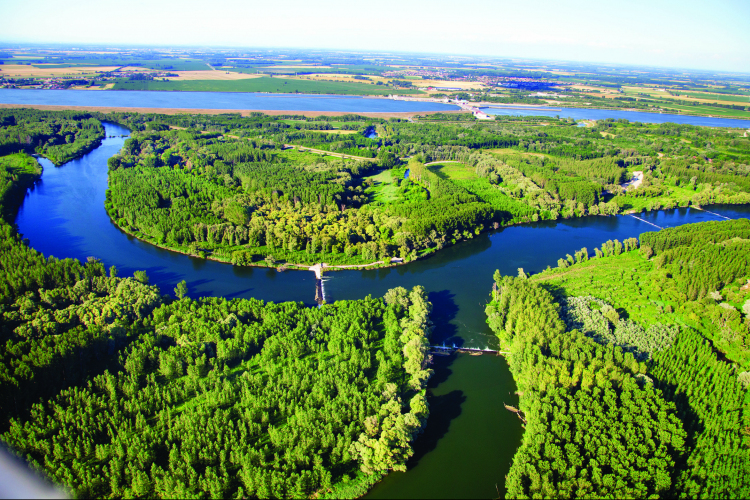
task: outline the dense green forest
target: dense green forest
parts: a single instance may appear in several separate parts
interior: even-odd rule
[[[311,118],[294,115],[275,117],[254,113],[246,117],[230,114],[213,116],[116,114],[106,116],[135,130],[121,153],[110,160],[110,184],[106,208],[119,227],[147,241],[187,253],[242,265],[309,264],[322,261],[331,264],[389,264],[394,259],[412,260],[492,228],[532,221],[716,203],[750,203],[750,140],[731,129],[712,129],[670,124],[652,125],[603,119],[594,127],[578,127],[570,120],[507,117],[490,122],[464,121],[421,121],[381,120],[352,115]],[[638,188],[624,185],[638,170],[644,179]],[[328,156],[300,152],[289,145],[331,152]],[[354,160],[340,155],[364,157],[374,161]],[[375,130],[375,139],[364,136]]]
[[[608,241],[590,255],[587,248],[560,260],[558,267],[530,277],[520,270],[518,278],[496,274],[491,303],[486,308],[488,322],[501,341],[520,394],[520,413],[527,421],[523,442],[514,458],[506,485],[509,497],[555,496],[632,497],[660,496],[706,498],[746,498],[750,492],[750,292],[750,220],[693,224],[641,235],[641,240]]]
[[[185,282],[176,285],[177,300],[150,285],[146,273],[138,270],[133,277],[118,277],[114,265],[107,271],[100,261],[47,258],[25,244],[11,224],[24,193],[42,170],[33,158],[22,152],[0,157],[0,338],[2,342],[0,372],[0,439],[22,457],[79,497],[310,497],[358,497],[389,470],[404,470],[407,459],[413,454],[411,443],[424,427],[429,412],[424,389],[432,372],[427,347],[432,326],[429,319],[431,307],[422,288],[390,290],[384,298],[342,301],[312,309],[300,303],[265,303],[254,299],[185,298]],[[71,150],[86,150],[88,136],[81,134],[71,143]],[[61,123],[54,136],[57,141],[76,124]],[[91,116],[71,115],[66,120],[90,124]]]
[[[0,109],[0,156],[21,152],[29,154],[37,153],[46,157],[56,164],[60,165],[96,147],[104,137],[104,129],[100,122],[91,113],[70,111],[48,112],[29,109]]]

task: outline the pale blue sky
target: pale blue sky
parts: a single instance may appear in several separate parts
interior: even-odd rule
[[[635,0],[613,2],[606,0],[518,0],[512,1],[376,0],[368,3],[360,0],[273,0],[267,1],[245,0],[134,0],[118,2],[84,0],[0,0],[0,42],[188,45],[254,47],[284,47],[444,53],[600,62],[750,72],[750,0],[693,1]]]

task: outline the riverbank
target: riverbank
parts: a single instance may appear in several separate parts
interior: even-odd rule
[[[594,107],[582,107],[577,103],[570,103],[559,102],[554,105],[543,104],[502,103],[465,101],[468,106],[480,109],[499,109],[549,112],[563,112],[567,110],[598,112],[633,113],[646,113],[656,115],[666,115],[671,116],[734,120],[740,122],[747,122],[750,117],[740,117],[724,115],[718,111],[722,108],[717,108],[717,115],[686,112],[682,110],[669,108],[644,108]],[[430,103],[452,104],[453,102],[444,99],[395,96],[390,96],[393,100]]]
[[[249,267],[270,269],[280,272],[287,270],[314,271],[313,267],[320,266],[321,275],[326,270],[336,271],[356,269],[373,269],[388,268],[403,265],[409,262],[399,258],[392,258],[388,264],[382,261],[378,261],[370,263],[351,265],[330,265],[318,263],[314,264],[281,262],[277,265],[269,265],[262,262],[256,262],[238,265],[241,267]],[[202,256],[177,248],[162,245],[141,237],[137,234],[120,227],[115,221],[109,213],[106,213],[112,225],[122,232],[140,241],[148,244],[160,249],[181,254],[193,258],[213,261],[234,266],[239,266],[228,259],[217,256],[208,255]],[[424,255],[414,260],[428,256]]]
[[[269,265],[263,261],[239,264],[233,263],[231,259],[223,256],[207,254],[201,256],[180,248],[165,246],[127,230],[118,225],[110,214],[104,209],[111,224],[120,231],[142,242],[160,249],[185,255],[192,258],[212,261],[236,267],[245,267],[271,269],[281,272],[288,270],[313,271],[316,266],[320,266],[321,275],[324,271],[369,270],[384,269],[402,266],[410,263],[427,259],[461,243],[467,242],[474,238],[458,240],[454,243],[447,243],[441,250],[434,247],[428,248],[411,260],[394,257],[387,263],[381,260],[362,264],[349,264],[331,265],[320,262],[325,259],[325,255],[321,254],[321,260],[314,264],[282,261]],[[543,219],[536,221],[520,221],[494,227],[490,226],[483,229],[476,237],[486,233],[490,233],[513,227],[526,226],[540,222],[571,221],[591,216],[589,213],[585,215],[551,220]],[[659,229],[664,229],[659,226],[635,216],[636,214],[661,212],[663,208],[659,208],[639,210],[626,210],[614,215],[630,216],[640,221]],[[689,202],[686,206],[678,208],[692,208],[706,212],[724,219],[728,217],[712,213],[700,205]],[[744,206],[743,203],[728,203],[723,204]],[[611,215],[600,214],[595,217],[611,217]],[[316,271],[316,277],[321,278]]]

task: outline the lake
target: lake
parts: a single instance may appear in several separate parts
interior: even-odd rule
[[[554,108],[554,110],[547,110],[543,108],[535,108],[531,109],[516,107],[506,108],[480,108],[484,113],[491,115],[527,116],[544,116],[591,120],[600,120],[608,118],[619,119],[626,119],[632,122],[655,123],[670,123],[717,127],[727,127],[750,128],[750,120],[695,116],[631,111],[579,108]]]
[[[375,112],[382,113],[405,112],[448,111],[459,109],[455,105],[427,102],[393,100],[386,98],[367,98],[356,96],[250,93],[232,92],[185,92],[163,91],[115,91],[0,89],[0,103],[15,104],[150,108],[207,109],[250,110],[313,111],[323,111],[356,113]]]
[[[455,105],[431,102],[396,100],[385,98],[369,98],[357,96],[223,92],[132,91],[66,90],[0,89],[0,103],[9,104],[150,108],[253,110],[302,111],[323,111],[357,113],[376,113],[450,111],[460,109]],[[750,128],[750,120],[741,120],[643,112],[577,108],[552,108],[556,110],[508,107],[504,108],[481,108],[485,113],[493,115],[543,116],[598,120],[608,118],[619,118],[648,123],[674,123],[718,127],[731,127]]]
[[[655,229],[649,222],[665,228],[693,222],[750,216],[749,206],[713,206],[708,209],[718,215],[694,209],[680,209],[629,216],[601,217],[597,216],[514,226],[483,234],[443,250],[429,258],[393,268],[365,271],[345,271],[330,273],[325,286],[328,300],[359,299],[367,295],[382,296],[390,287],[424,285],[434,306],[432,319],[436,326],[432,342],[478,347],[496,346],[496,341],[485,322],[484,308],[489,298],[494,270],[515,275],[519,266],[528,272],[538,272],[584,246],[592,249],[607,240],[632,237]],[[105,123],[107,137],[99,148],[58,168],[43,158],[44,171],[40,182],[28,193],[16,219],[20,231],[38,251],[60,258],[70,257],[84,260],[91,255],[102,259],[105,266],[117,265],[121,276],[130,275],[136,270],[146,270],[151,282],[161,287],[163,293],[171,293],[177,282],[187,280],[190,296],[252,297],[273,301],[301,301],[314,306],[315,276],[309,271],[278,271],[261,268],[237,267],[163,250],[130,237],[111,223],[104,209],[108,158],[119,151],[125,140],[128,129]],[[517,405],[516,387],[503,357],[456,355],[436,358],[435,375],[429,382],[429,400],[432,411],[425,433],[415,442],[415,454],[406,473],[391,473],[369,493],[370,498],[495,498],[504,494],[504,478],[522,435],[520,419],[503,408],[503,403]]]

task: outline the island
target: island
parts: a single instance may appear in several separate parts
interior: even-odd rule
[[[581,127],[571,120],[534,117],[499,117],[490,121],[478,120],[470,114],[431,114],[415,120],[377,119],[354,115],[309,118],[299,115],[156,115],[113,113],[99,117],[119,122],[135,131],[121,152],[109,160],[110,178],[106,207],[113,221],[124,231],[163,248],[240,265],[305,268],[324,262],[328,269],[396,265],[429,256],[445,247],[507,225],[594,215],[632,214],[665,208],[750,203],[750,141],[741,130],[604,120],[591,127]]]

